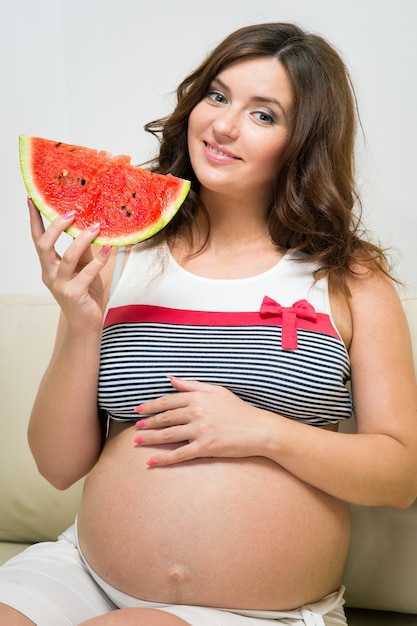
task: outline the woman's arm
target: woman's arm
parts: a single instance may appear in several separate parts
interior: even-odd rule
[[[321,431],[303,432],[295,422],[282,429],[276,442],[270,442],[270,447],[276,448],[271,454],[288,469],[314,485],[336,496],[358,504],[376,505],[409,506],[417,496],[417,391],[409,332],[402,305],[392,284],[380,275],[369,274],[353,278],[350,283],[353,333],[350,351],[352,374],[352,388],[358,433],[353,435]],[[297,443],[307,469],[305,474],[298,453],[294,456]]]
[[[28,427],[28,441],[40,473],[57,488],[64,489],[86,474],[94,465],[101,451],[103,436],[98,416],[97,399],[97,387],[101,333],[108,271],[111,254],[108,248],[96,248],[93,256],[91,243],[98,231],[85,231],[71,243],[61,259],[57,254],[54,247],[58,238],[71,222],[72,216],[57,219],[45,230],[39,212],[30,204],[30,209],[32,236],[40,259],[43,281],[61,306],[61,312],[55,344],[51,360],[42,380],[35,400]]]
[[[417,495],[417,392],[409,333],[402,306],[394,287],[384,276],[368,273],[350,280],[353,332],[350,350],[352,370],[352,385],[358,434],[345,434],[310,426],[248,405],[223,388],[196,382],[172,380],[179,393],[146,403],[137,412],[157,414],[138,424],[139,445],[185,440],[190,442],[172,451],[161,454],[150,460],[150,465],[162,465],[203,456],[234,457],[263,456],[279,464],[304,481],[333,496],[353,503],[402,507],[410,505]]]

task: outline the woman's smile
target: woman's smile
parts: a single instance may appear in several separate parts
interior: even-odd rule
[[[205,153],[208,159],[220,163],[228,163],[236,161],[241,159],[237,156],[228,150],[217,144],[213,142],[204,142],[206,149]]]

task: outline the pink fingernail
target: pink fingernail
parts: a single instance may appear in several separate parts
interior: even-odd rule
[[[140,444],[144,442],[144,437],[142,436],[138,436],[134,438],[134,442]]]
[[[153,466],[157,465],[158,462],[156,458],[152,458],[147,461],[147,465],[152,467]]]
[[[143,428],[145,425],[146,424],[146,420],[144,419],[140,419],[142,420],[138,420],[135,425],[138,428]]]
[[[95,223],[91,225],[90,225],[88,229],[89,231],[94,232],[100,229],[100,223]]]
[[[134,408],[134,412],[139,413],[140,413],[143,407],[143,404],[141,404]]]
[[[102,253],[107,256],[110,252],[111,250],[111,246],[109,243],[102,248]]]
[[[63,215],[63,219],[65,219],[65,220],[73,218],[75,216],[76,212],[75,210],[71,210]]]

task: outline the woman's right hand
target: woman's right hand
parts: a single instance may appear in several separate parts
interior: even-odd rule
[[[107,246],[101,248],[97,254],[93,256],[91,243],[97,236],[100,228],[99,224],[94,225],[84,231],[75,238],[61,257],[55,250],[55,246],[60,236],[71,224],[74,218],[75,212],[57,218],[45,229],[41,215],[30,199],[28,199],[30,218],[31,233],[42,268],[42,280],[59,304],[69,326],[73,329],[91,330],[101,328],[103,316],[104,302],[104,291],[100,273],[110,257],[111,247]]]

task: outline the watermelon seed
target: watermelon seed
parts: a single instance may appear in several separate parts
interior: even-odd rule
[[[85,179],[81,179],[80,183],[81,181],[81,186],[84,186],[86,184],[86,180]]]
[[[136,198],[136,192],[133,192],[132,195],[133,198]]]
[[[126,216],[129,217],[131,216],[131,212],[130,211],[126,211]]]
[[[62,142],[59,142],[55,144],[55,148],[56,146],[57,148],[61,146],[62,144]]]
[[[65,177],[68,175],[68,170],[64,169],[62,173],[62,176]]]

